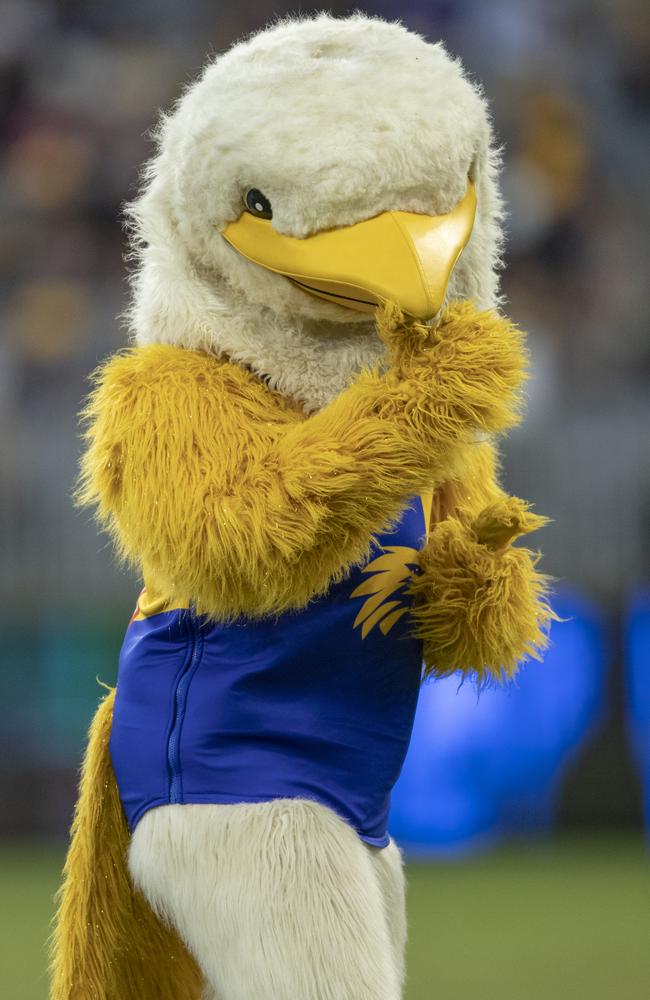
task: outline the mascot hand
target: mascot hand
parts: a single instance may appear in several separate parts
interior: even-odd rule
[[[406,394],[406,411],[417,415],[420,423],[427,414],[429,430],[437,440],[467,440],[472,432],[481,431],[489,433],[502,432],[517,423],[522,400],[521,389],[526,376],[526,355],[521,331],[508,320],[492,311],[478,312],[471,302],[455,302],[444,310],[437,325],[431,328],[420,322],[408,319],[392,304],[386,304],[377,317],[377,333],[388,347],[390,366],[386,379],[390,397]]]
[[[420,554],[419,570],[409,589],[414,598],[412,613],[416,634],[423,640],[426,675],[444,676],[456,672],[475,675],[481,685],[490,679],[500,681],[513,676],[521,660],[527,656],[536,657],[546,644],[548,627],[554,616],[548,604],[548,578],[536,570],[539,555],[523,547],[510,547],[509,542],[515,537],[535,530],[547,520],[530,512],[525,502],[513,497],[505,497],[485,507],[473,520],[466,512],[459,511],[433,526],[427,545]]]

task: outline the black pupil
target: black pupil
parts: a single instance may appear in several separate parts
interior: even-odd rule
[[[247,209],[254,215],[263,218],[268,219],[272,218],[272,210],[270,202],[262,192],[257,189],[251,189],[246,193],[245,201]]]

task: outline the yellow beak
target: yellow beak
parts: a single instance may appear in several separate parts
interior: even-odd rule
[[[248,260],[284,276],[308,293],[356,310],[371,313],[385,300],[393,301],[411,316],[423,320],[433,318],[441,307],[452,271],[471,235],[476,211],[476,197],[474,185],[470,180],[464,197],[449,214],[434,216],[396,211],[389,211],[350,226],[324,231],[302,239],[282,235],[274,229],[271,221],[258,218],[246,211],[222,232],[224,239]]]

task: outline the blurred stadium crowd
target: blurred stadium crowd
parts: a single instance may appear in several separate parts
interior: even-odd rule
[[[147,134],[158,109],[169,105],[210,54],[292,7],[263,0],[226,5],[209,0],[114,0],[104,3],[75,0],[0,0],[0,200],[3,218],[0,234],[0,454],[0,574],[6,714],[0,780],[13,805],[0,818],[0,833],[63,832],[68,824],[80,741],[98,692],[93,678],[113,679],[121,632],[138,587],[113,566],[108,548],[70,501],[78,453],[77,418],[89,371],[125,340],[117,318],[128,294],[119,205],[136,190],[139,167],[152,149]],[[553,521],[541,540],[547,571],[569,582],[597,603],[613,637],[601,744],[573,791],[585,818],[626,822],[638,815],[637,788],[624,744],[621,622],[633,594],[650,575],[650,342],[647,305],[650,22],[646,0],[389,0],[363,8],[445,41],[485,86],[505,153],[504,190],[509,210],[505,308],[529,333],[534,373],[527,420],[506,444],[503,472],[509,489],[533,500]],[[608,805],[595,810],[587,803],[603,795]],[[348,5],[332,3],[329,10],[346,14]]]

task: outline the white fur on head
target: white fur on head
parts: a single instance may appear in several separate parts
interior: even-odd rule
[[[342,20],[323,14],[313,18],[283,21],[237,45],[211,63],[158,127],[158,153],[149,164],[143,194],[129,206],[137,262],[130,319],[138,342],[168,342],[223,353],[267,377],[274,388],[303,402],[308,411],[319,408],[346,386],[352,374],[384,353],[369,316],[315,298],[296,288],[285,278],[246,261],[222,240],[219,231],[242,213],[244,192],[257,187],[271,200],[276,230],[297,237],[366,219],[389,209],[435,214],[449,211],[463,196],[469,172],[477,183],[478,213],[472,237],[453,274],[448,297],[475,299],[482,308],[496,303],[501,207],[495,179],[497,164],[485,100],[440,44],[432,45],[400,25],[358,14]]]

